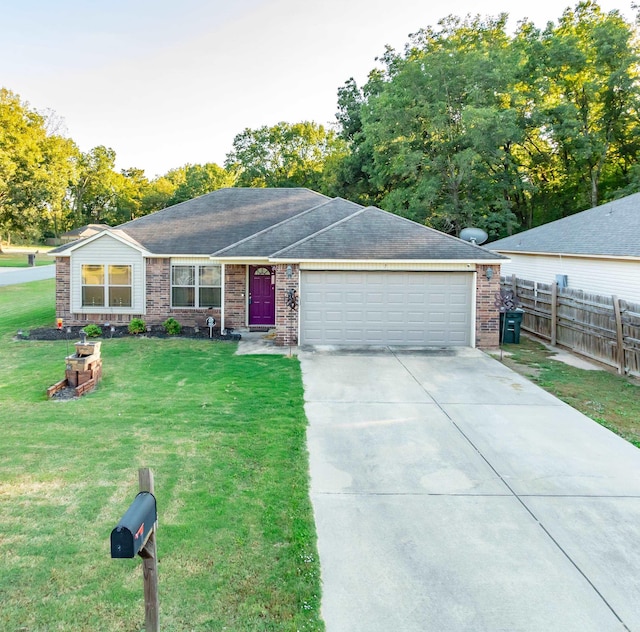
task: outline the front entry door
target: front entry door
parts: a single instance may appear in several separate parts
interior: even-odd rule
[[[250,266],[249,271],[249,286],[250,290],[249,299],[249,325],[260,326],[275,325],[275,270],[270,266],[262,266],[258,267]]]

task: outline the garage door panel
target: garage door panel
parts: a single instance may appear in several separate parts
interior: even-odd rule
[[[469,273],[349,272],[302,271],[300,312],[301,344],[311,344],[448,346],[453,345],[469,346],[471,336],[473,275]]]

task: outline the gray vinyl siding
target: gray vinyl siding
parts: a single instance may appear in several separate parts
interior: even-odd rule
[[[73,313],[126,314],[144,314],[146,310],[145,301],[145,289],[144,260],[141,252],[109,235],[105,235],[72,252],[71,260],[71,304]],[[105,265],[130,265],[132,269],[132,307],[115,307],[106,306],[96,307],[82,307],[82,268],[84,264]]]

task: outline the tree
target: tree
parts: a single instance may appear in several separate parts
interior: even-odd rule
[[[638,52],[634,42],[634,29],[615,11],[604,14],[596,2],[586,1],[578,4],[574,10],[566,9],[557,25],[550,25],[543,34],[542,78],[538,83],[540,110],[544,118],[543,124],[551,140],[555,156],[560,165],[564,191],[563,214],[595,206],[601,201],[601,182],[606,177],[614,187],[624,185],[629,168],[637,159],[639,149],[638,130],[639,97],[638,90]]]
[[[637,163],[640,150],[639,117],[638,47],[633,28],[615,11],[605,14],[595,2],[586,1],[565,12],[557,25],[550,23],[543,32],[525,20],[511,36],[506,31],[506,15],[490,18],[450,16],[412,36],[402,55],[388,48],[362,90],[351,79],[338,92],[338,122],[350,152],[336,166],[334,194],[357,199],[455,234],[468,224],[478,225],[497,237],[584,209],[638,187]]]
[[[386,66],[383,77],[372,75],[373,85],[365,86],[360,111],[361,131],[357,128],[355,115],[349,114],[350,129],[361,157],[366,158],[360,169],[368,175],[383,208],[449,232],[457,232],[467,225],[478,225],[495,234],[507,229],[515,222],[513,189],[522,185],[521,173],[511,148],[523,136],[509,96],[512,87],[508,70],[513,66],[513,57],[505,30],[506,14],[495,19],[463,21],[452,16],[440,22],[440,30],[424,29],[414,35],[403,56],[389,49],[382,60]],[[344,112],[354,110],[353,97]]]
[[[233,174],[214,163],[207,163],[203,165],[186,165],[182,169],[182,174],[176,173],[180,170],[174,170],[173,174],[168,174],[169,178],[173,176],[175,180],[179,182],[176,187],[174,192],[169,201],[169,205],[176,204],[211,192],[225,187],[229,187],[233,185],[234,181]]]
[[[65,202],[67,185],[73,171],[77,150],[71,140],[47,132],[45,118],[33,110],[16,95],[3,87],[0,91],[0,228],[8,238],[13,233],[22,234],[29,233],[38,239],[43,228],[50,220],[55,224],[60,218]]]
[[[327,162],[346,152],[346,145],[335,132],[313,122],[303,122],[292,124],[281,122],[271,127],[265,126],[255,130],[247,128],[233,139],[233,151],[227,155],[225,165],[229,171],[236,174],[236,186],[257,187],[307,187],[320,191],[326,189],[324,172]]]
[[[153,179],[146,188],[141,201],[141,214],[144,215],[160,210],[169,206],[178,186],[170,180],[166,175]]]
[[[120,175],[115,170],[116,153],[113,149],[102,146],[98,146],[79,156],[77,178],[70,186],[73,203],[73,221],[76,227],[89,223],[118,223],[118,192],[122,185]]]
[[[144,174],[144,170],[135,168],[130,168],[121,170],[121,177],[116,179],[117,185],[117,195],[118,223],[131,220],[146,214],[144,207],[144,201],[150,187],[150,183]]]

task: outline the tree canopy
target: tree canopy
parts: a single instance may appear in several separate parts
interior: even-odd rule
[[[331,127],[308,121],[247,128],[236,135],[223,167],[213,163],[183,165],[149,181],[141,168],[116,169],[116,151],[103,145],[83,153],[64,133],[62,121],[54,111],[36,111],[8,89],[0,89],[0,231],[3,237],[54,234],[91,222],[117,224],[223,187],[303,187],[373,205],[451,233],[471,225],[480,226],[494,238],[540,224],[640,190],[640,53],[636,29],[616,11],[604,12],[595,1],[584,0],[541,29],[526,20],[509,32],[507,15],[448,17],[411,35],[402,53],[387,47],[362,87],[350,78],[338,90],[336,124]]]
[[[334,160],[346,154],[346,143],[333,131],[313,122],[306,121],[293,124],[282,122],[270,127],[264,126],[255,130],[247,128],[233,139],[233,149],[227,156],[225,166],[236,175],[236,186],[257,187],[306,187],[320,191],[325,190],[328,177],[328,168]]]
[[[402,55],[389,48],[381,59],[382,67],[371,72],[367,83],[360,89],[351,78],[338,92],[338,122],[351,150],[339,167],[337,191],[454,234],[467,225],[478,225],[497,237],[594,206],[633,189],[638,179],[638,82],[638,48],[634,28],[615,11],[604,13],[595,2],[587,1],[565,11],[557,24],[549,23],[543,31],[525,20],[511,36],[507,31],[507,14],[492,18],[450,16],[440,21],[437,28],[425,28],[412,36]]]

